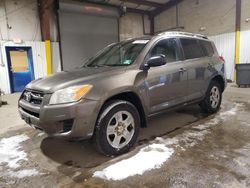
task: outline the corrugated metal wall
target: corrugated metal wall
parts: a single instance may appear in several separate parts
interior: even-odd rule
[[[52,62],[52,71],[53,73],[60,72],[61,70],[60,52],[60,50],[59,43],[57,42],[52,42],[51,45]]]
[[[227,78],[233,80],[234,80],[234,58],[235,50],[235,33],[233,32],[234,33],[229,33],[213,36],[209,37],[215,44],[219,53],[219,54],[223,56],[226,62],[226,68]]]
[[[10,85],[7,60],[6,55],[6,51],[5,46],[16,47],[20,46],[27,47],[31,47],[32,49],[33,62],[35,79],[46,76],[47,74],[47,67],[45,50],[45,46],[44,42],[25,42],[21,44],[16,44],[11,41],[0,41],[0,88],[6,93],[10,93]],[[59,47],[58,43],[52,43],[52,62],[53,66],[57,67],[52,71],[55,72],[60,71],[60,62]]]
[[[235,55],[235,33],[225,33],[227,34],[223,34],[209,37],[215,44],[218,50],[219,54],[223,56],[224,57],[226,61],[226,65],[227,77],[229,79],[234,80],[234,71],[235,63],[234,65]],[[239,63],[250,63],[250,31],[241,31],[240,46],[240,58]]]
[[[242,31],[241,33],[240,48],[240,58],[239,62],[242,63],[250,63],[250,31]]]

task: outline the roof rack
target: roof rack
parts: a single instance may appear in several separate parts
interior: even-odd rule
[[[167,35],[165,34],[170,35],[183,35],[188,36],[201,38],[206,39],[208,39],[208,37],[204,35],[200,34],[197,34],[186,32],[170,31],[164,31],[166,32],[162,32],[158,34],[158,36],[163,35]]]

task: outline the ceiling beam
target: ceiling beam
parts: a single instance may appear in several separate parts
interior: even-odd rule
[[[124,0],[124,2],[128,2],[140,5],[144,5],[152,7],[161,7],[163,4],[150,1],[146,0]]]
[[[38,6],[40,22],[42,38],[43,41],[48,40],[50,40],[50,22],[51,12],[50,7],[53,5],[54,1],[55,0],[38,0]]]
[[[156,10],[151,11],[151,14],[149,14],[153,17],[154,17],[169,9],[174,6],[182,2],[183,1],[185,0],[171,0],[169,1],[161,6],[161,7],[154,9]]]
[[[111,7],[116,8],[121,11],[122,10],[122,6],[110,4],[105,2],[104,3],[102,2],[94,2],[87,0],[75,0],[77,1],[89,3],[98,5],[102,5]],[[150,11],[144,10],[133,8],[128,8],[127,6],[126,11],[126,12],[133,13],[141,14],[145,15],[149,15],[150,13]]]
[[[150,11],[147,11],[139,9],[130,8],[126,8],[127,12],[131,13],[135,13],[139,14],[148,15],[150,14]],[[119,8],[121,7],[116,7]]]
[[[46,9],[52,6],[55,1],[56,0],[38,0],[38,7],[39,5],[42,9]]]

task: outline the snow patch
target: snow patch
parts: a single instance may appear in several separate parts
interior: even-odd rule
[[[101,171],[94,172],[93,177],[97,177],[108,180],[122,180],[130,176],[138,175],[142,175],[146,171],[158,168],[160,168],[162,164],[168,160],[175,151],[174,148],[179,148],[184,151],[188,148],[193,147],[201,141],[204,140],[205,136],[210,133],[209,129],[228,119],[230,117],[236,115],[237,111],[244,105],[236,103],[234,108],[227,111],[218,113],[213,119],[207,121],[206,123],[191,127],[194,129],[187,130],[180,134],[172,138],[166,138],[158,137],[155,139],[156,143],[150,145],[143,148],[135,155],[130,158],[121,161],[111,165],[107,167]]]
[[[41,137],[45,135],[45,133],[43,132],[40,133],[36,136]]]
[[[250,123],[245,122],[241,122],[241,125],[246,126],[250,126]]]
[[[160,168],[163,163],[175,152],[172,148],[169,148],[162,144],[152,144],[148,146],[141,149],[137,154],[132,157],[128,159],[123,160],[112,165],[108,167],[101,171],[96,171],[93,176],[96,177],[109,180],[122,180],[130,176],[139,175],[141,175],[146,171],[153,169]]]
[[[209,132],[208,130],[195,131],[189,130],[191,131],[184,131],[183,133],[172,138],[168,138],[164,139],[165,138],[157,137],[155,140],[159,143],[163,144],[166,146],[172,147],[179,148],[183,150],[186,148],[194,147],[200,141],[202,141]]]
[[[36,169],[25,169],[27,170],[22,170],[15,172],[12,171],[8,173],[10,177],[19,178],[19,179],[27,177],[36,176],[40,174]]]
[[[17,135],[12,137],[6,138],[4,138],[0,140],[0,164],[6,164],[11,168],[16,168],[20,166],[18,163],[21,160],[27,160],[27,154],[22,150],[20,149],[22,148],[20,144],[21,143],[29,139],[29,137],[25,135]]]
[[[228,117],[233,116],[237,114],[237,110],[238,112],[243,106],[244,108],[244,105],[240,103],[235,103],[234,105],[236,106],[231,109],[227,111],[223,112],[220,112],[217,116],[216,114],[216,118],[223,120],[226,120]]]

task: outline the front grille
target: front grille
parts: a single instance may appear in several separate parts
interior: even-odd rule
[[[27,90],[23,93],[22,97],[24,100],[32,104],[39,105],[42,103],[44,95],[42,92],[32,91]]]
[[[39,113],[36,113],[23,108],[21,108],[24,112],[28,113],[28,114],[33,116],[39,118]]]

